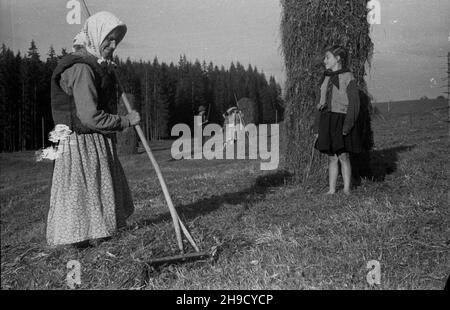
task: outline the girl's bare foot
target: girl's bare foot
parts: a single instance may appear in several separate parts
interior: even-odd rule
[[[343,193],[347,196],[351,195],[350,194],[350,190],[345,190],[344,188]]]
[[[330,191],[332,190],[329,191],[323,195],[331,195],[335,194],[335,191]]]

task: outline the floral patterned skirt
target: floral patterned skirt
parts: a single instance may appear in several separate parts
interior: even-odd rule
[[[89,134],[77,134],[73,133],[65,140],[59,143],[58,148],[61,152],[59,157],[55,160],[51,190],[50,205],[47,223],[47,243],[51,245],[70,244],[92,239],[109,237],[119,228],[126,225],[126,219],[133,213],[134,208],[130,190],[121,164],[117,156],[115,135]]]

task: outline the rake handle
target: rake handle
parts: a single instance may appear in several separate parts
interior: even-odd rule
[[[196,244],[194,240],[185,226],[179,217],[178,216],[179,223],[186,237],[191,244],[195,250],[196,252],[200,252],[200,251]]]
[[[199,252],[199,249],[196,244],[189,232],[184,225],[178,215],[172,201],[166,184],[158,164],[148,144],[140,125],[136,123],[135,128],[146,151],[151,161],[156,172],[166,200],[169,208],[175,230],[178,246],[181,252],[184,253],[182,239],[180,230],[180,226],[188,240],[194,248],[196,252]],[[132,110],[131,106],[120,82],[117,72],[114,69],[114,72],[117,82],[122,93],[121,97],[129,114]]]
[[[169,193],[167,187],[158,164],[154,157],[152,152],[148,144],[140,125],[136,124],[134,126],[146,151],[155,170],[162,188],[166,201],[167,201],[175,230],[178,246],[181,252],[184,253],[183,245],[181,235],[178,215],[174,207]],[[121,97],[123,101],[129,114],[132,110],[131,106],[120,82],[119,77],[115,69],[114,74],[118,83],[120,91],[122,92]]]

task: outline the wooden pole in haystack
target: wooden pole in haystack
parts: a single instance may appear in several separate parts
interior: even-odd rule
[[[283,135],[283,144],[290,147],[282,147],[282,167],[294,175],[293,179],[299,182],[305,179],[307,170],[310,178],[318,173],[323,177],[323,168],[327,156],[316,156],[311,171],[308,171],[312,160],[311,148],[314,142],[314,134],[312,128],[315,110],[316,88],[325,69],[323,63],[325,49],[336,44],[346,47],[349,52],[349,65],[361,89],[366,90],[366,84],[364,80],[366,63],[370,61],[373,50],[373,44],[370,38],[370,25],[367,18],[367,0],[342,1],[328,0],[281,0],[282,10],[281,32],[284,61],[287,76],[286,83],[286,105]]]
[[[44,127],[45,129],[44,117],[42,117],[41,127],[42,129],[42,148],[46,147],[45,146],[45,136],[44,131],[45,131]]]
[[[450,135],[450,52],[448,52],[447,59],[448,63],[447,64],[447,90],[446,95],[447,93],[448,109],[448,120],[449,124],[448,128],[449,132],[449,137]],[[450,41],[450,38],[449,39]]]

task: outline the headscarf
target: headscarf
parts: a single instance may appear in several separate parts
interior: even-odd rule
[[[125,35],[127,31],[127,26],[113,14],[109,12],[103,11],[95,14],[89,17],[84,24],[81,31],[74,37],[73,45],[83,45],[89,53],[97,57],[99,63],[103,63],[105,61],[109,62],[110,61],[103,58],[100,52],[100,46],[107,35],[111,33],[114,29],[118,28],[121,30],[119,38],[116,42],[117,46]]]

